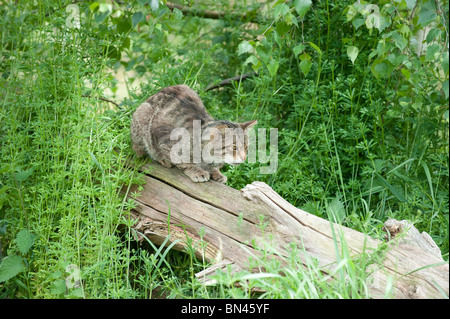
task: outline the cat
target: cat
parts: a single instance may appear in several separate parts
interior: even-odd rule
[[[147,155],[166,167],[176,166],[195,182],[205,182],[209,179],[224,183],[228,180],[219,170],[225,164],[238,165],[246,160],[248,148],[248,129],[257,124],[256,120],[240,123],[236,123],[223,120],[216,121],[210,116],[197,93],[185,85],[178,85],[165,88],[153,95],[140,105],[133,114],[130,129],[131,133],[132,147],[138,157]],[[188,138],[184,140],[184,144],[177,140],[174,132],[188,133]],[[176,152],[182,150],[190,152],[184,157],[184,161],[180,161],[180,154]],[[200,155],[194,151],[203,150]]]

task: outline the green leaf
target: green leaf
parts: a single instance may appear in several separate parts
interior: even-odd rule
[[[289,6],[283,3],[282,3],[280,4],[279,4],[274,7],[274,11],[275,17],[281,16],[285,16],[288,12],[289,14]]]
[[[341,222],[345,217],[346,213],[344,205],[338,197],[335,197],[327,207],[328,212],[336,221]]]
[[[391,19],[389,17],[382,15],[380,15],[379,26],[377,27],[380,32],[384,32],[382,31],[391,25]]]
[[[318,46],[311,42],[309,42],[309,43],[313,49],[317,51],[320,56],[322,55],[322,52]]]
[[[405,69],[404,70],[402,67],[401,72],[405,77],[408,81],[409,80],[411,76],[411,74],[409,70]]]
[[[28,230],[24,229],[19,232],[16,236],[16,243],[18,247],[20,252],[24,255],[26,254],[33,245],[35,241],[36,236],[29,232]]]
[[[246,60],[244,63],[244,65],[248,65],[246,64],[251,63],[253,65],[257,65],[259,61],[258,60],[254,55],[250,55]]]
[[[357,47],[353,46],[348,46],[347,49],[347,54],[352,62],[353,65],[354,63],[354,62],[358,55],[359,51],[359,49]]]
[[[109,16],[112,13],[113,9],[112,5],[108,3],[100,3],[99,8],[99,12],[95,14],[94,18],[97,23],[100,24],[106,20]]]
[[[240,55],[248,52],[252,50],[253,48],[253,47],[248,41],[244,41],[240,43],[238,47],[238,55]]]
[[[392,185],[383,177],[378,173],[376,171],[375,174],[378,178],[378,179],[384,187],[386,187],[399,201],[403,202],[407,202],[407,200],[405,197],[398,188]]]
[[[290,30],[291,26],[286,23],[285,21],[282,21],[277,24],[275,29],[277,34],[281,37],[282,37]]]
[[[50,292],[55,295],[61,295],[66,293],[67,289],[64,279],[58,279],[52,283],[52,288],[51,286]]]
[[[275,75],[277,71],[279,66],[278,61],[275,60],[271,60],[267,65],[268,70],[270,74],[272,77],[275,76]]]
[[[132,26],[129,22],[129,20],[123,20],[118,23],[116,28],[118,33],[119,34],[123,34],[128,32],[132,27]],[[129,39],[128,37],[127,39]]]
[[[21,256],[16,255],[12,255],[5,258],[0,266],[0,282],[4,282],[12,278],[24,270],[24,266],[23,259]]]
[[[408,9],[411,10],[415,7],[417,0],[406,0],[406,4]]]
[[[347,7],[344,11],[345,15],[346,13],[347,22],[348,22],[354,19],[355,16],[359,13],[359,9],[356,3],[355,3],[348,6]]]
[[[132,26],[133,28],[140,22],[145,19],[145,17],[143,13],[139,11],[137,12],[135,12],[132,17]]]
[[[89,7],[90,11],[93,12],[99,7],[99,3],[97,2],[95,2],[89,5]]]
[[[425,162],[421,160],[420,162],[425,172],[429,186],[431,195],[431,197],[433,200],[434,203],[434,193],[432,179],[430,171],[428,166]]]
[[[299,57],[301,61],[308,60],[308,61],[311,60],[311,57],[308,53],[304,52],[303,51],[303,55],[302,53]]]
[[[374,75],[377,79],[385,78],[389,77],[392,72],[393,68],[391,64],[390,64],[388,60],[380,59],[376,59],[371,66],[371,70]]]
[[[427,51],[425,57],[425,61],[430,62],[435,60],[436,58],[436,54],[439,53],[442,48],[440,44],[436,43],[427,48]]]
[[[22,182],[28,179],[32,174],[34,170],[35,169],[31,168],[29,169],[24,171],[20,170],[17,173],[16,171],[15,177],[16,181],[21,182]]]
[[[259,56],[264,63],[268,63],[270,58],[271,53],[269,50],[269,49],[262,45],[260,45],[256,47],[256,50]]]
[[[312,4],[312,1],[310,0],[294,0],[294,6],[296,11],[301,19],[303,19],[310,8]]]
[[[390,34],[392,38],[393,39],[396,46],[401,50],[402,50],[406,47],[407,43],[407,41],[401,34],[396,31],[395,31]]]
[[[293,48],[293,52],[296,57],[301,53],[302,53],[305,47],[304,44],[303,45],[302,43],[298,45]]]
[[[449,80],[445,80],[447,81],[444,81],[442,85],[442,89],[445,95],[446,99],[450,98],[449,97]]]
[[[436,17],[436,11],[435,2],[431,0],[429,0],[422,5],[418,14],[419,18],[418,19],[418,25],[423,27],[427,25],[433,21]]]
[[[426,37],[426,41],[428,45],[429,44],[436,38],[440,36],[442,31],[440,29],[436,28],[430,30]]]
[[[183,15],[182,11],[177,8],[173,8],[172,12],[174,17],[175,17],[175,21],[180,21],[182,19]]]
[[[306,77],[309,72],[310,69],[312,64],[309,60],[306,59],[304,60],[300,63],[300,68],[303,73],[305,76]]]
[[[352,23],[356,30],[362,25],[365,24],[365,19],[361,18],[360,18],[353,20]]]

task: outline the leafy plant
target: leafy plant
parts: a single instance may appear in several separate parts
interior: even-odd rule
[[[203,288],[194,277],[195,270],[206,266],[192,256],[154,247],[146,251],[136,246],[130,228],[133,222],[125,217],[135,207],[118,191],[128,184],[141,182],[136,172],[123,168],[132,155],[129,137],[130,116],[139,104],[162,87],[184,83],[197,90],[210,113],[216,118],[240,121],[257,119],[259,128],[278,128],[278,168],[275,174],[260,174],[260,162],[225,168],[229,186],[240,188],[255,180],[266,182],[292,204],[326,219],[333,211],[345,225],[379,238],[381,223],[388,217],[412,220],[418,229],[428,231],[448,259],[448,1],[315,1],[300,0],[275,2],[210,0],[198,2],[181,2],[182,10],[158,1],[29,2],[5,2],[0,8],[0,122],[0,221],[2,272],[1,293],[5,296],[25,297],[144,298],[155,295],[157,286],[170,297],[252,297],[236,287]],[[312,273],[299,276],[295,261],[287,269],[288,278],[281,278],[275,264],[270,275],[252,276],[243,273],[240,282],[263,286],[269,290],[264,297],[321,296],[316,284],[327,292],[324,297],[338,297],[334,290],[326,288],[326,278],[311,264]],[[340,292],[347,297],[362,297],[363,263],[343,258],[341,270],[353,278],[352,290]],[[204,91],[210,84],[254,70],[258,75],[216,90]],[[67,289],[68,265],[78,265],[81,288]],[[118,98],[120,78],[115,78],[117,69],[125,73],[127,98]],[[220,13],[215,20],[201,15],[204,11]],[[416,38],[426,27],[429,31],[421,40]],[[141,82],[140,88],[132,87],[133,81]],[[335,287],[346,289],[343,281]],[[105,96],[109,88],[114,95]]]
[[[16,278],[18,275],[28,270],[31,260],[31,249],[35,242],[36,236],[29,231],[24,229],[17,233],[15,240],[15,244],[17,248],[18,252],[10,254],[1,260],[0,267],[0,283],[9,281],[15,278],[18,283],[25,288],[28,295],[32,295],[30,289],[28,276],[24,274],[25,284],[19,279]]]

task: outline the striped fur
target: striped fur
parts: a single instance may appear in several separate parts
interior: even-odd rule
[[[225,163],[237,165],[246,160],[248,139],[246,130],[256,124],[256,120],[243,123],[235,123],[223,120],[215,121],[207,112],[199,96],[186,85],[178,85],[165,88],[155,94],[139,106],[133,115],[131,125],[131,137],[134,150],[138,157],[147,155],[166,167],[176,166],[180,169],[195,182],[203,182],[211,179],[222,182],[226,182],[226,178],[219,170]],[[188,160],[181,163],[176,162],[170,152],[180,140],[171,139],[171,132],[177,128],[182,128],[189,133],[187,138],[190,145],[190,154],[188,154]],[[193,153],[197,150],[206,150],[208,149],[214,150],[195,157]],[[200,162],[194,159],[200,158]],[[195,130],[199,128],[199,133]]]

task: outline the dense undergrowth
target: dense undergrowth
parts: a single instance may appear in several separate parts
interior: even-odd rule
[[[418,229],[430,233],[448,261],[449,157],[448,116],[448,1],[419,1],[379,1],[377,8],[359,7],[351,1],[286,2],[222,1],[187,1],[199,12],[208,9],[227,13],[219,19],[209,19],[169,9],[157,1],[94,2],[46,1],[4,1],[0,8],[1,21],[0,90],[0,235],[1,244],[0,293],[1,298],[101,297],[134,298],[152,298],[160,289],[169,297],[249,297],[248,290],[234,287],[236,281],[265,289],[263,297],[340,298],[366,297],[364,263],[348,260],[342,267],[347,275],[331,284],[314,264],[305,272],[294,256],[282,278],[277,265],[268,263],[264,266],[270,275],[221,275],[218,286],[206,289],[192,275],[206,266],[189,255],[170,251],[164,247],[139,248],[135,243],[125,217],[132,205],[118,193],[121,188],[140,181],[137,173],[123,169],[123,162],[132,155],[129,134],[130,115],[147,96],[166,86],[185,83],[198,90],[209,112],[217,119],[240,120],[257,119],[260,128],[278,128],[278,168],[275,174],[259,174],[260,163],[225,168],[229,186],[240,188],[255,180],[265,181],[293,205],[324,218],[331,212],[349,227],[379,238],[381,225],[388,217],[411,220]],[[116,91],[118,82],[110,73],[122,66],[142,82],[141,90],[133,92],[117,106],[101,99],[106,88]],[[254,71],[259,75],[217,90],[203,91],[209,85],[226,78]],[[431,30],[425,38],[417,40],[417,32],[426,27]]]

